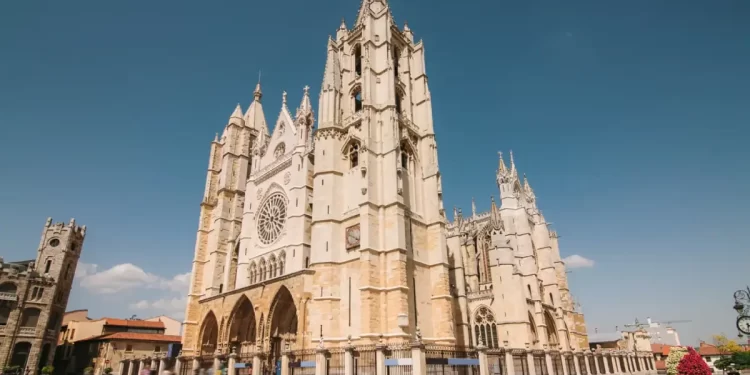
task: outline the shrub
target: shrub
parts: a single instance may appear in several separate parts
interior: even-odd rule
[[[711,371],[707,364],[695,350],[691,347],[688,347],[688,352],[679,362],[677,369],[679,375],[710,375]]]
[[[54,371],[54,367],[50,365],[46,365],[48,366],[44,366],[41,370],[41,373],[47,375],[52,374]]]
[[[677,375],[678,373],[677,368],[681,359],[685,356],[687,352],[686,352],[685,348],[681,347],[672,347],[668,356],[665,364],[666,366],[666,370],[668,375]]]

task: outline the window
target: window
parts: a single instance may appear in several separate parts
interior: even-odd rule
[[[355,142],[350,145],[348,154],[350,161],[350,168],[353,168],[358,166],[358,161],[359,147],[358,143]]]
[[[549,293],[549,296],[550,304],[554,305],[554,299],[552,293]]]
[[[397,115],[402,113],[402,96],[401,94],[397,92],[396,95],[395,102]]]
[[[357,90],[354,94],[354,106],[355,112],[359,112],[362,111],[362,102],[361,91],[362,90],[358,89]]]
[[[47,260],[45,267],[45,269],[44,273],[49,273],[52,264],[52,260]]]
[[[393,57],[394,75],[396,79],[396,81],[398,81],[399,73],[399,68],[400,54],[398,48],[394,46],[393,53]]]
[[[277,159],[284,155],[285,153],[285,145],[284,143],[280,143],[275,149],[274,153],[274,157]]]
[[[74,339],[75,335],[75,329],[72,329],[71,332],[69,339],[72,340]]]
[[[220,295],[223,291],[223,284],[220,284],[219,289],[219,293]]]
[[[160,346],[155,346],[154,351],[154,352],[158,353],[162,351],[161,350]]]
[[[475,332],[476,344],[482,344],[490,348],[499,348],[499,341],[497,331],[496,323],[494,315],[489,308],[482,306],[477,311],[475,314],[475,321],[474,328]]]
[[[360,45],[356,45],[354,49],[354,56],[355,72],[357,76],[361,76],[362,70],[362,60],[361,47]]]
[[[709,363],[712,362],[712,358],[710,357],[705,357],[707,363],[708,361]]]
[[[405,149],[402,148],[401,157],[401,164],[402,168],[407,169],[408,167],[409,156]]]
[[[128,352],[132,352],[133,350],[133,348],[131,344],[127,344],[129,345],[126,345],[126,347],[125,351]]]

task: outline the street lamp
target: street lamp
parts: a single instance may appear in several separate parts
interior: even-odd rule
[[[738,314],[738,317],[736,321],[736,326],[740,333],[740,338],[743,334],[750,335],[750,287],[746,287],[746,290],[737,290],[733,295],[735,300],[733,308]]]

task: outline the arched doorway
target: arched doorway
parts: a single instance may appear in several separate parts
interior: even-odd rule
[[[200,350],[201,356],[213,356],[217,348],[218,332],[218,324],[215,316],[213,312],[210,312],[204,319],[201,330],[200,339]]]
[[[272,366],[280,359],[283,348],[284,341],[290,342],[294,342],[296,338],[298,322],[297,315],[297,311],[291,294],[287,288],[282,286],[276,295],[271,305],[270,316],[269,334],[270,338],[270,354],[269,359]]]
[[[14,345],[10,366],[18,366],[21,372],[25,369],[27,362],[30,350],[32,345],[28,342],[19,342]]]
[[[254,346],[256,341],[256,321],[254,307],[247,297],[243,295],[238,302],[232,312],[230,320],[229,337],[229,342],[231,346],[237,349],[237,353],[243,353],[243,349],[247,346]]]

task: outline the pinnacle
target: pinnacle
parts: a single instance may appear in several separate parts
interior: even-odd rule
[[[237,105],[234,111],[231,116],[233,118],[237,118],[241,119],[243,118],[242,109],[239,103]]]
[[[256,85],[256,87],[253,93],[254,97],[254,100],[260,102],[261,99],[263,94],[262,94],[260,82],[259,81]]]

